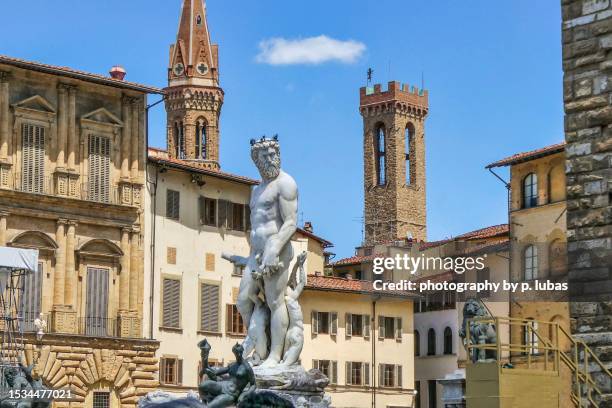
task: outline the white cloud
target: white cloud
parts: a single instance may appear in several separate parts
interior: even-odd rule
[[[257,62],[275,65],[310,64],[314,65],[332,61],[337,61],[343,63],[353,63],[362,55],[366,48],[365,44],[352,40],[343,41],[334,39],[324,35],[319,35],[321,36],[296,39],[273,38],[264,40],[259,43],[260,52],[256,57]]]

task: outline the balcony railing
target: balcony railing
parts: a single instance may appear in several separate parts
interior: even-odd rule
[[[108,186],[105,188],[93,189],[89,182],[85,182],[81,184],[81,199],[87,201],[97,202],[109,204],[121,204],[121,200],[119,192],[119,188],[116,186]]]
[[[140,332],[141,320],[130,318],[126,319],[116,318],[84,317],[76,317],[75,331],[71,331],[67,334],[72,334],[96,337],[112,337],[135,338],[142,338]],[[40,316],[36,313],[23,313],[22,328],[25,333],[37,332],[34,321]],[[47,327],[44,333],[68,333],[65,331],[56,329],[57,325],[53,321],[53,313],[48,313],[43,315],[47,323]]]
[[[40,194],[52,194],[54,193],[52,177],[47,176],[39,177],[26,177],[21,173],[16,173],[11,184],[9,181],[9,187],[19,191]]]

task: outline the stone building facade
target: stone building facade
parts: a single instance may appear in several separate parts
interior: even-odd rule
[[[612,291],[612,195],[612,6],[609,0],[562,0],[562,26],[566,149],[568,256],[571,293],[570,312],[574,321],[573,330],[576,337],[585,340],[598,351],[610,346],[612,329],[609,318],[612,308],[610,298]],[[610,353],[600,353],[601,357],[607,362],[611,361]],[[612,392],[608,380],[606,392]]]
[[[202,0],[184,0],[182,7],[176,43],[171,45],[168,72],[168,86],[165,90],[166,94],[167,128],[167,143],[169,155],[173,158],[191,161],[200,166],[213,169],[219,169],[219,120],[224,94],[223,90],[219,85],[218,54],[218,46],[211,43],[206,16],[206,6]]]
[[[363,118],[365,218],[365,243],[369,244],[405,238],[409,235],[418,240],[426,240],[426,217],[425,132],[424,125],[428,110],[428,91],[391,81],[384,92],[380,84],[360,89],[360,112]]]
[[[99,75],[0,56],[0,245],[39,249],[38,272],[26,277],[24,321],[27,361],[36,363],[36,372],[48,387],[70,386],[75,394],[74,401],[54,404],[67,407],[93,406],[97,400],[110,402],[104,406],[125,407],[134,406],[137,397],[155,385],[157,341],[142,340],[144,198],[145,166],[145,108],[148,93],[162,93],[159,89]],[[35,340],[33,321],[42,312],[48,323],[48,332],[41,342]]]

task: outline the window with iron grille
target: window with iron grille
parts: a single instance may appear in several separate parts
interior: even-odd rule
[[[235,334],[246,335],[246,330],[242,318],[235,304],[226,305],[227,310],[226,315],[226,321],[227,325],[226,330],[228,334]]]
[[[160,360],[160,383],[167,385],[181,385],[182,383],[183,360],[175,357],[162,357]]]
[[[178,220],[180,213],[180,192],[168,189],[166,196],[166,217],[172,219]]]
[[[89,170],[89,175],[88,196],[89,200],[106,203],[110,201],[110,161],[111,143],[109,138],[97,135],[89,135],[89,152],[88,156]]]
[[[220,289],[218,285],[207,283],[200,283],[200,330],[203,331],[216,333],[220,332],[219,323],[220,295]]]
[[[93,408],[109,408],[110,406],[110,393],[108,392],[103,392],[97,391],[93,393]]]
[[[23,123],[22,128],[22,190],[34,193],[44,193],[44,173],[45,153],[45,128],[27,123]]]
[[[164,278],[162,285],[162,326],[169,328],[180,328],[180,303],[181,281],[177,279]]]

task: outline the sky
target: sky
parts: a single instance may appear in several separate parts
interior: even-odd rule
[[[375,84],[396,80],[429,89],[430,112],[425,127],[426,155],[428,240],[437,240],[507,221],[506,191],[502,183],[484,169],[485,165],[503,157],[563,141],[563,125],[560,5],[558,0],[473,0],[469,1],[361,0],[261,1],[207,0],[208,22],[213,42],[220,45],[220,79],[226,95],[221,116],[221,166],[224,171],[258,178],[258,174],[249,157],[249,139],[265,135],[279,134],[283,168],[296,179],[300,190],[299,221],[312,221],[315,233],[333,242],[336,258],[351,256],[362,239],[363,190],[362,121],[358,111],[360,87],[365,85],[367,68],[372,67]],[[0,20],[0,54],[106,74],[114,63],[125,66],[128,80],[161,87],[166,86],[169,45],[175,40],[182,0],[115,0],[93,1],[67,0],[33,0],[26,2],[5,2]],[[149,139],[152,146],[165,147],[165,114],[162,103],[151,110]]]

